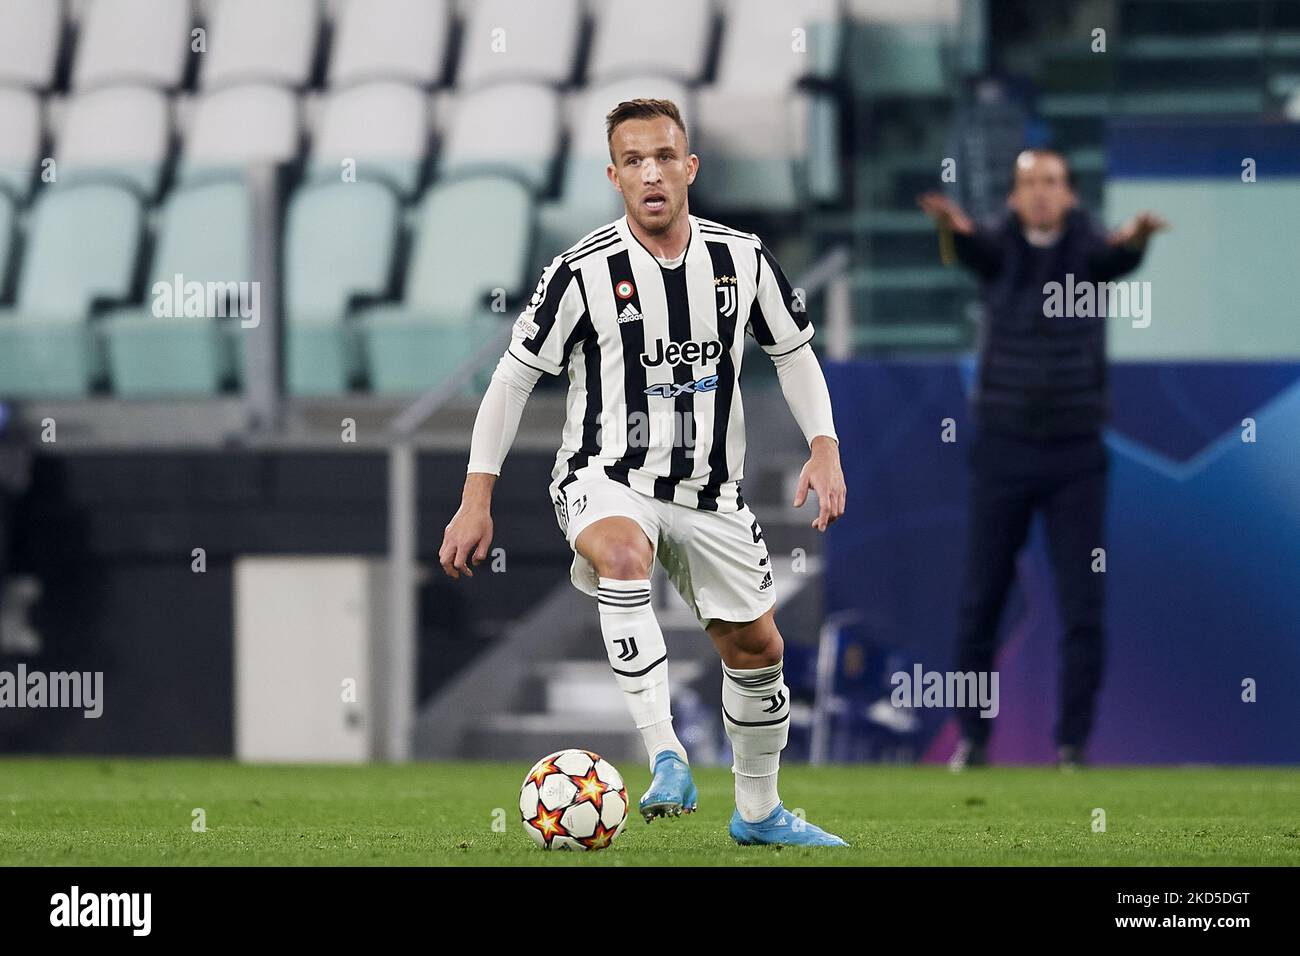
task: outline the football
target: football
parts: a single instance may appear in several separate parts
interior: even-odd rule
[[[519,805],[523,829],[543,849],[599,850],[608,847],[625,826],[627,819],[627,792],[621,775],[611,763],[592,752],[582,749],[567,749],[544,756],[530,770],[521,787]]]

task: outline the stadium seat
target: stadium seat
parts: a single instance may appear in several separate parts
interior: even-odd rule
[[[372,391],[383,393],[404,393],[432,387],[461,365],[476,348],[509,325],[507,318],[489,310],[489,296],[499,288],[511,303],[524,286],[532,229],[532,200],[528,190],[515,179],[488,175],[456,179],[430,188],[415,214],[417,239],[408,267],[401,306],[382,306],[368,311],[361,320]]]
[[[198,315],[184,315],[185,298],[177,302],[176,283],[207,283],[247,283],[253,281],[251,258],[251,203],[245,186],[232,182],[215,182],[171,192],[164,206],[157,243],[145,285],[149,298],[144,308],[119,309],[105,318],[109,376],[114,392],[129,396],[215,393],[226,379],[237,376],[240,325],[237,310],[220,289],[210,302],[205,296]],[[219,309],[234,316],[223,318],[216,314]]]
[[[218,0],[210,24],[200,80],[205,90],[246,83],[274,83],[296,88],[306,87],[311,77],[316,55],[321,13],[319,0],[277,0],[273,5],[261,0]]]
[[[842,36],[841,12],[838,0],[726,0],[724,8],[725,18],[714,87],[720,90],[786,95],[803,79],[832,80],[839,67]],[[795,29],[802,29],[801,46],[796,46]]]
[[[336,19],[329,74],[330,85],[336,87],[352,83],[385,80],[407,82],[427,88],[435,85],[441,76],[448,53],[451,23],[449,0],[346,0]]]
[[[561,126],[558,93],[543,85],[520,83],[501,83],[454,97],[438,169],[442,176],[490,171],[517,176],[535,190],[542,190],[549,180],[560,143]]]
[[[822,183],[826,177],[810,177],[808,163],[815,158],[824,170],[837,162],[834,102],[796,89],[801,80],[830,78],[838,67],[840,43],[838,4],[833,0],[748,0],[732,0],[728,7],[716,84],[696,91],[700,154],[707,158],[695,186],[705,206],[718,211],[786,211],[798,208],[810,197],[809,182]],[[795,47],[794,29],[804,29],[802,53]]]
[[[290,394],[323,395],[344,393],[362,368],[356,327],[349,316],[358,297],[381,297],[390,287],[399,232],[400,208],[395,193],[377,182],[323,183],[299,190],[292,199],[288,213],[285,240],[286,379]]]
[[[185,141],[180,177],[183,181],[192,182],[214,176],[242,175],[249,164],[257,162],[286,162],[297,158],[300,144],[299,98],[290,90],[268,85],[249,85],[230,88],[202,96],[197,104]]]
[[[182,85],[190,55],[192,12],[189,0],[94,0],[86,6],[79,29],[73,77],[73,87],[82,90],[122,83],[143,85],[173,91]]]
[[[25,198],[32,185],[41,146],[41,110],[39,98],[27,90],[0,87],[0,188],[19,199]]]
[[[539,254],[549,257],[598,227],[622,215],[624,208],[622,198],[606,178],[609,155],[605,124],[606,113],[620,102],[637,97],[666,98],[678,103],[689,131],[693,126],[693,109],[690,94],[683,84],[675,80],[652,76],[625,79],[583,89],[570,96],[567,102],[569,145],[560,176],[560,193],[557,200],[544,204],[539,211]]]
[[[354,160],[357,179],[377,178],[388,183],[407,197],[418,189],[424,160],[429,150],[431,102],[419,88],[398,82],[373,82],[334,92],[325,101],[313,145],[311,172],[312,178],[341,180],[344,160]]]
[[[823,95],[798,93],[773,99],[762,95],[732,94],[715,90],[697,91],[699,123],[696,149],[704,159],[694,187],[704,207],[719,211],[791,212],[803,207],[808,201],[830,201],[839,194],[837,111],[833,100]]]
[[[487,83],[506,81],[529,81],[560,86],[573,76],[582,22],[582,11],[578,0],[549,0],[545,3],[521,4],[514,0],[478,0],[473,5],[462,36],[457,84],[462,89],[471,89]]]
[[[703,0],[663,0],[653,7],[653,15],[648,15],[646,6],[637,0],[611,0],[594,5],[596,23],[588,74],[589,81],[595,82],[633,75],[653,73],[672,77],[688,83],[698,81],[706,69],[713,18],[713,5]]]
[[[34,205],[18,289],[16,309],[0,311],[0,394],[19,396],[85,395],[102,374],[102,347],[89,318],[101,300],[122,300],[128,295],[135,270],[143,221],[141,204],[129,190],[105,184],[51,186],[41,191]]]
[[[46,91],[53,86],[64,27],[63,4],[46,0],[0,0],[0,85],[16,85]]]
[[[151,198],[157,193],[170,142],[170,119],[168,98],[156,89],[130,86],[114,86],[74,95],[69,102],[63,121],[56,154],[60,179],[70,182],[87,179],[124,181]]]

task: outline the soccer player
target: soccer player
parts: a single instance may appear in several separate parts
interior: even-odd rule
[[[626,215],[589,234],[551,262],[514,327],[511,343],[496,367],[475,421],[461,506],[447,527],[439,558],[446,573],[457,578],[485,559],[492,539],[491,494],[528,397],[542,374],[569,374],[567,417],[549,491],[561,529],[574,552],[570,579],[579,590],[596,598],[601,629],[611,667],[647,749],[653,778],[638,807],[646,820],[696,810],[697,796],[685,750],[672,728],[665,641],[651,603],[651,573],[656,557],[717,647],[723,670],[723,722],[733,747],[736,807],[729,832],[738,843],[843,846],[845,842],[785,810],[777,790],[779,757],[788,737],[790,703],[782,675],[783,640],[775,624],[772,570],[760,527],[739,491],[746,443],[739,377],[747,332],[775,362],[782,391],[812,451],[799,479],[794,505],[802,507],[811,488],[820,508],[811,525],[822,532],[843,513],[846,495],[828,390],[810,343],[814,330],[777,262],[758,237],[689,214],[688,191],[700,167],[678,109],[670,100],[638,99],[621,103],[607,115],[608,179],[623,197]]]
[[[980,227],[956,204],[937,192],[918,197],[919,206],[938,224],[945,246],[982,281],[984,318],[974,405],[979,428],[970,449],[969,532],[957,651],[957,671],[985,673],[994,668],[998,626],[1013,575],[1016,554],[1027,539],[1032,515],[1043,515],[1064,629],[1060,681],[1060,715],[1055,730],[1059,766],[1066,770],[1082,764],[1103,668],[1103,575],[1093,569],[1094,548],[1101,548],[1108,455],[1100,433],[1108,411],[1104,316],[1056,316],[1046,302],[1051,283],[1096,287],[1119,278],[1139,266],[1149,238],[1166,224],[1154,213],[1144,212],[1108,236],[1078,206],[1066,158],[1054,150],[1030,149],[1017,156],[1007,215],[993,228]],[[961,739],[949,762],[953,771],[986,764],[990,722],[973,707],[960,710]]]

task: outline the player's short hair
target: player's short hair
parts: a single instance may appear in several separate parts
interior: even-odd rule
[[[612,136],[617,127],[625,121],[639,119],[652,119],[656,117],[665,117],[673,121],[682,131],[684,137],[689,144],[689,135],[678,107],[672,100],[662,99],[640,98],[621,102],[606,115],[607,142],[610,146],[612,160]]]
[[[1076,188],[1076,177],[1068,158],[1062,151],[1052,147],[1031,147],[1020,151],[1017,155],[1012,167],[1012,187],[1014,188],[1017,172],[1020,166],[1021,158],[1028,155],[1035,158],[1050,157],[1058,159],[1065,169],[1067,184],[1072,190]]]

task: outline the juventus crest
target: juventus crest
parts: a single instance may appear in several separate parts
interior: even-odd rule
[[[737,278],[733,276],[716,276],[714,280],[715,284],[715,290],[718,296],[718,311],[720,315],[730,317],[735,315],[737,308]]]

